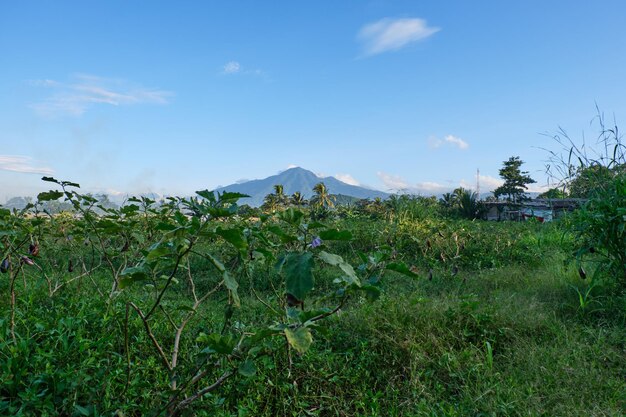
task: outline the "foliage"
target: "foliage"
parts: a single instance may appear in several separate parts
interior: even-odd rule
[[[569,196],[561,189],[559,188],[551,188],[547,191],[542,193],[537,196],[538,199],[563,199]]]
[[[315,207],[322,208],[334,207],[334,196],[330,195],[328,190],[326,186],[323,182],[319,182],[319,183],[315,185],[313,189],[314,195],[311,200],[311,204]]]
[[[603,187],[596,190],[593,195],[583,207],[575,212],[572,219],[572,227],[578,238],[579,245],[577,253],[579,258],[590,255],[601,263],[615,280],[621,283],[622,288],[626,290],[626,175],[622,174],[612,180]]]
[[[499,186],[493,193],[496,198],[503,196],[507,196],[507,201],[514,203],[514,204],[519,203],[525,198],[525,190],[527,190],[527,185],[537,182],[531,178],[526,171],[521,171],[521,166],[523,163],[519,157],[510,157],[508,160],[503,162],[503,168],[500,169],[499,173],[501,178],[505,181],[503,185]]]
[[[573,238],[560,224],[498,223],[442,218],[437,200],[407,196],[347,211],[331,209],[323,221],[311,219],[315,209],[287,207],[268,215],[236,204],[240,194],[200,191],[191,199],[170,198],[160,204],[147,198],[134,198],[121,208],[100,207],[96,198],[79,193],[78,184],[48,179],[61,189],[45,192],[24,211],[0,210],[0,240],[6,264],[0,266],[0,350],[0,415],[195,415],[199,416],[354,415],[446,415],[617,415],[624,408],[624,298],[606,298],[604,286],[587,284],[578,274],[578,265],[562,263],[573,247]],[[56,216],[42,212],[44,202],[64,197],[74,210]]]
[[[587,202],[575,213],[571,220],[571,230],[576,234],[578,243],[576,253],[579,262],[589,258],[600,265],[594,277],[603,276],[618,284],[622,290],[626,287],[626,237],[625,233],[626,197],[626,147],[623,143],[617,124],[607,129],[603,113],[598,112],[597,121],[601,127],[595,146],[588,146],[584,143],[577,144],[562,130],[554,136],[555,141],[564,148],[561,152],[550,151],[548,172],[556,179],[557,183],[569,190],[570,196],[587,198]]]
[[[478,199],[478,194],[470,190],[461,187],[456,189],[451,193],[445,193],[439,201],[439,202],[443,209],[448,215],[472,220],[479,218],[483,215],[485,209],[483,205]]]

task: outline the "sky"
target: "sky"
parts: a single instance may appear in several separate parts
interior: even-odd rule
[[[626,3],[620,0],[430,1],[277,1],[247,1],[54,1],[1,2],[0,16],[0,203],[15,195],[33,195],[50,187],[40,179],[44,175],[79,183],[85,191],[120,195],[150,192],[183,195],[247,179],[264,178],[295,165],[351,183],[387,191],[437,194],[461,186],[474,189],[479,168],[481,193],[499,186],[499,170],[509,157],[519,156],[539,189],[547,184],[545,166],[549,150],[560,149],[551,135],[563,127],[573,139],[593,141],[598,133],[596,105],[612,122],[626,118]]]

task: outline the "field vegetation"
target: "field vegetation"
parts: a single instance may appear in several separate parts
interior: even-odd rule
[[[161,202],[136,197],[120,208],[105,207],[74,183],[43,177],[53,188],[21,211],[0,209],[1,268],[0,285],[0,415],[23,416],[176,416],[500,416],[622,416],[626,409],[626,320],[624,218],[626,214],[626,190],[623,170],[614,170],[580,210],[553,223],[486,222],[475,219],[480,210],[475,194],[462,189],[439,201],[433,198],[402,196],[338,207],[323,185],[316,187],[316,197],[309,206],[300,196],[286,196],[278,185],[263,210],[237,206],[240,194],[199,191],[194,198],[170,198]],[[44,210],[48,203],[64,199],[73,209],[54,215]]]

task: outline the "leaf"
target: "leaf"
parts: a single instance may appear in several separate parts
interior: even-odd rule
[[[247,250],[248,246],[247,242],[246,242],[240,229],[232,228],[234,229],[225,229],[218,227],[215,232],[216,234],[220,236],[225,240],[232,245],[237,249],[241,251]]]
[[[270,226],[266,229],[272,233],[279,237],[282,243],[289,243],[297,240],[297,237],[286,233],[278,226]]]
[[[328,227],[322,223],[315,221],[313,221],[307,225],[308,230],[311,230],[323,227]]]
[[[223,192],[222,194],[218,194],[218,200],[220,203],[237,202],[238,199],[250,197],[249,195],[241,193],[233,192]]]
[[[44,176],[43,178],[42,176],[42,181],[51,182],[59,184],[59,181],[52,177],[50,177]]]
[[[38,194],[37,198],[39,202],[56,200],[58,199],[64,195],[62,191],[51,190],[47,192],[42,192]]]
[[[314,264],[312,253],[308,252],[296,253],[298,252],[287,253],[284,259],[284,264],[282,265],[282,269],[285,274],[286,280],[286,291],[295,297],[299,300],[303,300],[309,291],[313,288],[314,282],[312,271]]]
[[[165,255],[169,254],[170,251],[168,247],[163,244],[162,242],[158,242],[157,244],[151,246],[149,251],[145,258],[145,259],[149,261],[157,259],[164,256]]]
[[[11,211],[8,209],[4,208],[0,208],[0,218],[9,217],[11,215]]]
[[[373,301],[377,300],[380,296],[381,295],[381,291],[378,287],[371,285],[365,285],[360,289],[362,290],[366,293],[366,297],[370,300]]]
[[[400,273],[410,277],[417,278],[420,276],[414,272],[408,267],[403,263],[390,263],[386,265],[386,269]]]
[[[210,201],[214,201],[216,200],[215,197],[214,192],[210,191],[206,190],[196,191],[196,194]]]
[[[238,295],[238,283],[226,269],[222,263],[216,258],[212,254],[207,254],[208,258],[212,263],[222,274],[225,285],[229,291],[233,299],[233,302],[236,307],[240,307],[240,299]]]
[[[246,377],[251,377],[255,375],[257,370],[255,364],[252,360],[248,359],[247,359],[239,365],[238,370],[239,374],[240,374]]]
[[[323,240],[349,241],[353,239],[352,232],[345,230],[341,231],[333,229],[328,229],[319,232],[319,237]]]
[[[89,408],[84,407],[77,404],[74,405],[75,409],[78,414],[83,416],[87,416],[91,415],[91,412]]]
[[[123,270],[121,274],[122,277],[119,281],[119,286],[121,290],[129,286],[138,281],[144,280],[148,278],[148,274],[146,270],[144,265],[140,265],[132,267],[128,267]]]
[[[302,211],[296,210],[294,208],[290,208],[288,209],[283,211],[278,214],[278,217],[282,220],[293,225],[299,225],[301,220],[304,215]]]
[[[338,266],[346,275],[344,281],[349,284],[356,284],[357,286],[361,286],[360,282],[352,266],[345,261],[343,259],[341,256],[323,251],[321,251],[318,255],[321,260],[330,265],[334,266]]]
[[[297,351],[302,354],[306,352],[312,343],[312,336],[310,330],[306,327],[299,327],[298,329],[294,330],[287,328],[284,331],[289,344]]]
[[[204,333],[200,333],[196,340],[199,343],[203,343],[207,345],[203,352],[205,353],[209,353],[228,354],[232,353],[236,343],[232,337],[218,334],[214,333],[208,335]]]

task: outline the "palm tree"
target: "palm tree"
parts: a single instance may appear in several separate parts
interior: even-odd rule
[[[292,194],[290,201],[291,203],[292,204],[299,208],[306,204],[306,201],[303,195],[298,191],[297,191]]]
[[[457,195],[456,193],[444,193],[441,198],[440,201],[441,205],[445,208],[449,209],[454,207],[456,203],[456,199]]]
[[[264,210],[270,212],[275,212],[280,206],[280,204],[276,196],[276,194],[272,193],[265,195],[263,206],[262,204],[261,208]]]
[[[458,211],[461,216],[465,218],[472,219],[479,217],[482,209],[482,204],[478,200],[478,194],[470,190],[467,190],[463,188],[459,188],[454,191],[455,195],[457,195],[457,199]]]
[[[287,197],[284,193],[284,189],[283,185],[279,184],[275,184],[277,185],[274,185],[274,193],[276,197],[277,202],[281,205],[285,205],[287,201]]]
[[[313,191],[315,195],[312,199],[316,206],[321,207],[333,207],[334,203],[335,197],[329,194],[326,186],[322,181],[313,187]]]

